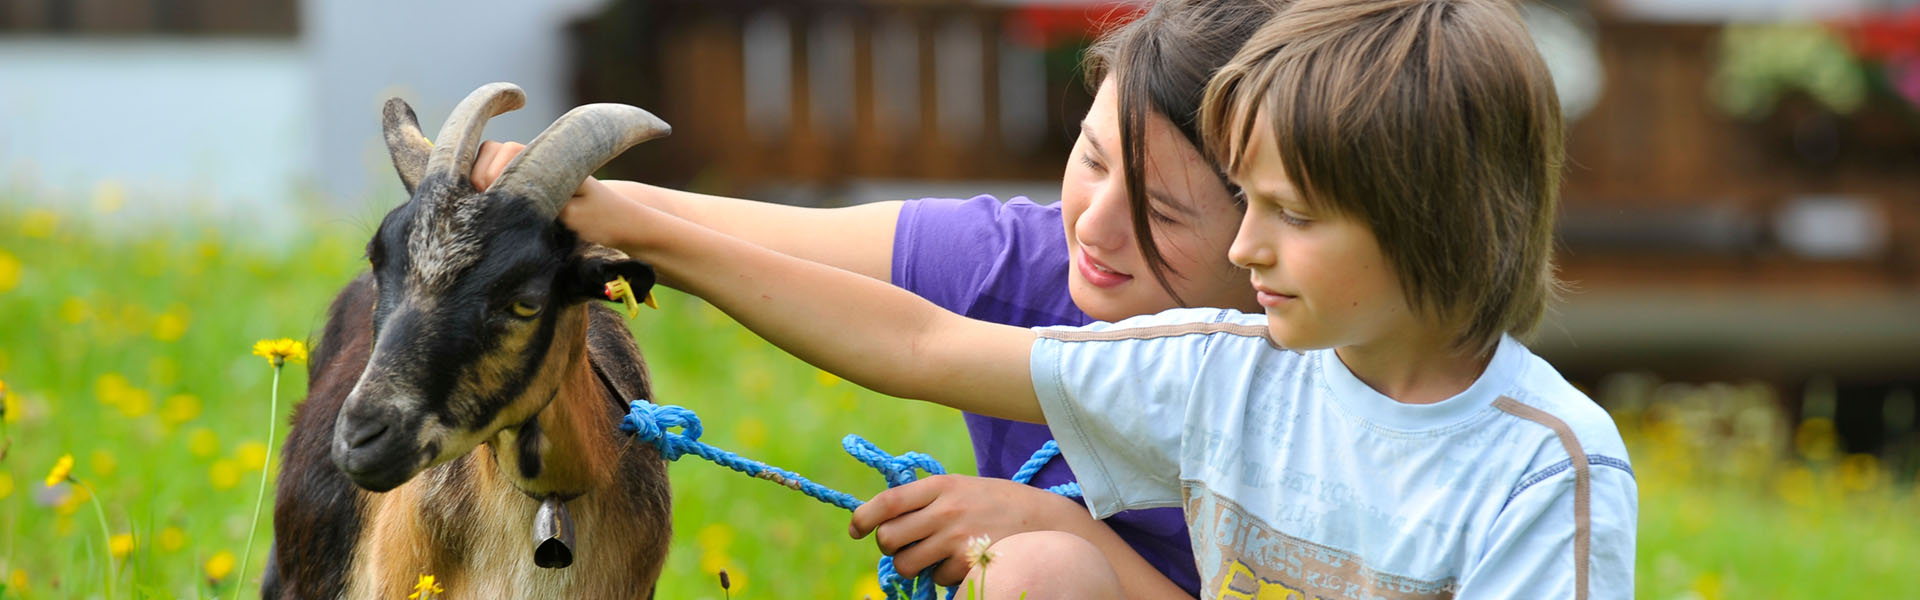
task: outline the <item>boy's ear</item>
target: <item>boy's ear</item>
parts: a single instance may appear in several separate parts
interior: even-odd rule
[[[643,262],[613,252],[613,256],[589,255],[577,259],[573,273],[573,282],[567,288],[580,299],[597,299],[605,301],[614,301],[606,295],[606,284],[624,276],[636,299],[645,298],[657,280],[654,270]]]

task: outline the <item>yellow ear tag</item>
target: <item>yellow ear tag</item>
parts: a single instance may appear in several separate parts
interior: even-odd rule
[[[617,276],[615,280],[606,283],[604,287],[605,295],[611,300],[621,302],[625,305],[627,316],[630,320],[637,317],[639,304],[634,297],[629,282],[622,276]],[[650,293],[647,299],[649,305],[652,305]]]
[[[642,301],[642,302],[650,308],[658,310],[658,306],[653,296],[650,291]]]

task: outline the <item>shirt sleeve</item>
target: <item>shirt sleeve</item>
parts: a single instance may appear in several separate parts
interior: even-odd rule
[[[973,305],[984,295],[1033,294],[1044,291],[1057,295],[1064,281],[1029,276],[1028,270],[1065,262],[1056,256],[1065,251],[1058,205],[1040,206],[1018,196],[1004,203],[987,194],[964,200],[932,198],[905,201],[897,220],[890,277],[892,283],[959,314],[972,314]],[[993,285],[1038,286],[1038,290],[1019,289],[988,294]]]
[[[1166,327],[1218,319],[1218,309],[1186,309],[1127,319],[1116,324],[1096,323],[1080,328],[1039,328],[1030,359],[1033,384],[1049,426],[1079,478],[1085,501],[1094,517],[1104,518],[1120,511],[1182,505],[1180,451],[1190,413],[1195,377],[1206,357],[1207,335],[1165,335]]]
[[[1495,523],[1481,560],[1464,575],[1456,598],[1585,598],[1593,600],[1634,597],[1633,578],[1637,513],[1637,486],[1630,472],[1597,463],[1591,464],[1587,595],[1577,595],[1576,545],[1581,542],[1577,534],[1575,469],[1567,468],[1524,489],[1512,498]]]

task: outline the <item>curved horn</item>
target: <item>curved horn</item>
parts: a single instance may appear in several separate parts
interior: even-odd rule
[[[531,200],[545,216],[557,217],[559,210],[587,177],[614,157],[636,144],[670,134],[671,129],[668,124],[645,110],[621,104],[592,104],[573,109],[558,119],[530,143],[526,149],[509,163],[492,189]]]
[[[418,124],[417,117],[409,105],[399,97],[388,99],[383,108],[383,134],[394,166],[407,192],[411,194],[424,175],[430,155],[434,148],[432,142],[425,137]]]
[[[524,105],[525,95],[519,87],[510,83],[491,83],[476,89],[457,105],[441,129],[426,167],[423,177],[444,175],[456,180],[465,180],[474,161],[481,141],[480,133],[487,120],[502,113],[520,108]]]

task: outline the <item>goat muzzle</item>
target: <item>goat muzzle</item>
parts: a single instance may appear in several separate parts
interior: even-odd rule
[[[541,504],[535,516],[533,537],[536,543],[534,551],[534,563],[543,568],[565,568],[573,564],[574,529],[572,520],[564,502],[555,496],[548,496]]]

